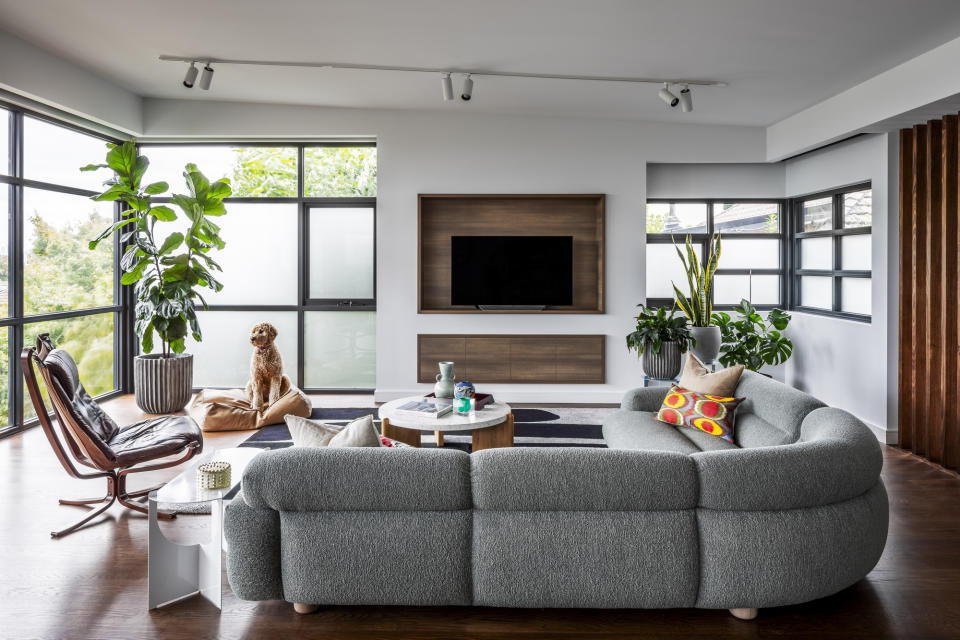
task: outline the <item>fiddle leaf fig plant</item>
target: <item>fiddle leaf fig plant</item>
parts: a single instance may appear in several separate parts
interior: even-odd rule
[[[636,319],[636,330],[626,336],[626,343],[629,350],[635,350],[640,357],[648,348],[653,355],[658,355],[663,344],[667,342],[678,342],[681,351],[686,351],[690,346],[695,345],[695,341],[692,337],[686,317],[676,317],[674,309],[667,310],[664,306],[653,310],[641,304]]]
[[[105,163],[85,165],[80,171],[113,170],[113,177],[105,182],[106,190],[91,198],[96,201],[121,201],[127,205],[119,221],[108,227],[88,244],[91,250],[117,233],[123,250],[120,265],[122,271],[121,284],[136,286],[135,328],[145,354],[153,350],[155,332],[160,337],[163,358],[184,351],[188,333],[197,341],[203,340],[196,313],[198,303],[207,308],[199,289],[221,290],[223,286],[212,274],[223,270],[209,254],[226,246],[219,234],[220,228],[210,218],[226,214],[223,199],[232,194],[229,180],[225,178],[212,183],[192,164],[187,164],[183,174],[189,194],[173,194],[168,201],[182,212],[182,216],[165,204],[153,204],[153,197],[166,193],[170,186],[165,182],[142,183],[149,164],[148,158],[140,154],[135,142],[131,140],[118,145],[109,143]],[[157,222],[184,222],[183,227],[159,241],[154,234]]]
[[[713,321],[721,329],[722,341],[719,357],[720,362],[724,367],[740,364],[753,371],[758,371],[765,365],[778,365],[788,360],[792,356],[793,342],[783,333],[792,317],[781,309],[771,309],[765,320],[748,299],[743,299],[734,309],[740,317],[735,319],[725,312],[717,312],[713,314]]]

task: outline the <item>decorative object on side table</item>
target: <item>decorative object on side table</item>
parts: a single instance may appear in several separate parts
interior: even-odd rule
[[[454,403],[454,409],[460,413],[469,413],[475,410],[475,387],[470,381],[461,381],[456,384],[454,394],[455,398]]]
[[[434,387],[434,396],[437,398],[449,399],[454,397],[454,384],[455,376],[453,370],[454,362],[450,361],[437,363],[441,372],[436,376],[436,383]]]
[[[641,304],[636,319],[636,329],[625,337],[628,350],[635,350],[642,357],[644,373],[652,379],[673,379],[679,374],[682,363],[681,354],[694,343],[686,318],[676,317],[673,310],[668,311],[666,308],[650,309]]]
[[[676,304],[690,320],[692,336],[694,340],[693,353],[703,362],[708,363],[716,360],[721,344],[721,333],[719,327],[712,325],[713,278],[716,271],[721,253],[721,238],[719,234],[713,234],[708,244],[709,249],[706,266],[702,266],[693,248],[690,235],[685,238],[685,251],[674,245],[686,272],[688,284],[688,293],[684,294],[676,284],[672,282],[676,298]]]
[[[218,490],[228,488],[231,484],[231,466],[229,462],[221,461],[200,464],[197,468],[197,482],[198,490]]]
[[[220,291],[223,285],[211,274],[221,268],[208,254],[226,245],[219,235],[219,228],[208,217],[225,215],[226,211],[222,201],[232,193],[226,177],[212,183],[192,164],[187,164],[184,174],[189,195],[175,194],[169,200],[183,211],[188,223],[182,232],[171,232],[162,242],[153,237],[156,221],[173,222],[179,218],[174,209],[164,204],[153,205],[152,198],[169,190],[167,182],[156,182],[144,185],[142,180],[149,165],[148,157],[140,155],[134,139],[119,145],[109,144],[104,164],[92,164],[82,167],[80,171],[112,170],[114,175],[106,184],[108,189],[91,198],[96,201],[123,201],[128,207],[121,220],[111,225],[88,244],[90,249],[117,233],[122,244],[127,247],[121,259],[122,285],[136,285],[135,331],[140,336],[143,354],[134,358],[135,403],[145,412],[157,414],[175,412],[186,406],[192,394],[192,356],[184,353],[187,334],[199,342],[202,338],[196,312],[198,304],[206,307],[198,288]],[[162,352],[152,354],[154,331],[160,337]]]
[[[759,371],[765,365],[780,365],[792,356],[793,342],[783,334],[791,319],[791,315],[780,309],[770,310],[765,320],[749,300],[743,299],[734,309],[741,317],[734,321],[729,314],[722,312],[713,313],[713,320],[723,333],[719,360],[725,367],[740,364],[753,371]]]

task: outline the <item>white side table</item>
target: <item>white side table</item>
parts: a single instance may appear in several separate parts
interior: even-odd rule
[[[470,432],[472,436],[472,452],[489,448],[513,446],[514,434],[514,420],[511,407],[506,403],[495,402],[468,414],[460,414],[454,411],[439,418],[399,412],[397,408],[411,401],[423,401],[423,396],[412,396],[387,402],[379,408],[378,413],[381,420],[381,432],[384,436],[417,447],[421,445],[421,431],[436,432],[438,435],[438,446],[443,446],[442,434],[450,432]]]
[[[222,551],[226,549],[223,537],[223,498],[239,484],[247,464],[264,450],[256,448],[229,448],[202,454],[189,462],[181,473],[160,489],[149,494],[148,577],[148,601],[150,610],[198,593],[220,609],[222,604],[221,584],[222,580]],[[172,542],[166,538],[158,526],[157,517],[158,503],[181,505],[194,505],[205,502],[210,502],[210,539],[207,543],[184,545]],[[231,486],[225,489],[213,491],[198,489],[196,479],[197,466],[212,461],[224,461],[231,464]]]

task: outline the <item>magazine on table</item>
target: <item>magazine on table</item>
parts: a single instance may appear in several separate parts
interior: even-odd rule
[[[413,400],[397,407],[396,411],[403,414],[433,417],[441,417],[452,412],[453,407],[451,401],[447,401],[435,399],[425,399],[421,400]]]

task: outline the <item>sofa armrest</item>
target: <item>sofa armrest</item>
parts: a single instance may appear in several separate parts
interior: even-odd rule
[[[227,575],[232,590],[237,597],[246,600],[283,600],[283,589],[281,568],[280,527],[279,513],[272,509],[261,509],[250,506],[241,492],[227,506],[225,512],[224,531],[229,547],[227,555]]]
[[[637,388],[626,392],[621,402],[621,409],[637,411],[656,412],[661,408],[663,401],[671,387],[667,386],[661,387]]]

